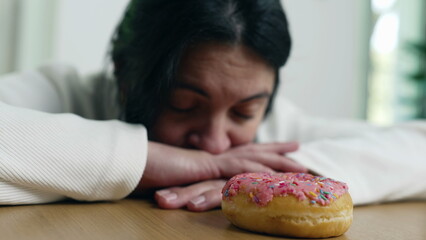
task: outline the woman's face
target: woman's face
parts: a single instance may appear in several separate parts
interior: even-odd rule
[[[262,119],[273,89],[275,76],[273,68],[256,54],[248,48],[240,45],[228,45],[216,43],[203,43],[190,48],[183,57],[178,73],[178,86],[173,90],[167,105],[162,110],[150,133],[152,140],[175,146],[198,149],[214,154],[219,154],[232,147],[248,143],[254,140],[257,129]]]

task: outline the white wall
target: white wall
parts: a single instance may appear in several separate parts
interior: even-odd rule
[[[83,73],[96,71],[103,67],[103,60],[107,53],[108,45],[114,30],[129,0],[116,0],[112,1],[98,0],[0,0],[0,74],[12,71],[22,71],[35,68],[52,61],[58,61],[74,65]]]
[[[16,70],[23,70],[33,68],[41,64],[46,60],[51,58],[53,52],[52,47],[55,43],[53,38],[55,23],[55,9],[57,1],[55,0],[14,0],[18,2],[17,17],[17,34],[15,54],[16,59],[15,64]]]
[[[368,48],[369,40],[369,16],[370,2],[366,0],[282,0],[290,22],[293,41],[293,47],[290,59],[287,65],[283,70],[281,74],[282,81],[281,92],[299,106],[308,112],[316,115],[351,118],[364,118],[367,93]]]
[[[108,46],[115,27],[121,18],[123,12],[129,0],[115,0],[111,1],[99,0],[60,0],[57,9],[56,30],[54,38],[55,42],[53,53],[53,59],[64,61],[77,66],[80,71],[84,73],[99,70],[103,65],[103,60],[107,53]]]
[[[13,48],[15,40],[16,42],[17,32],[15,31],[16,27],[16,23],[15,18],[17,6],[17,2],[12,0],[0,0],[0,61],[0,74],[7,72],[13,69],[13,67],[15,60],[15,52],[13,51],[14,47]]]

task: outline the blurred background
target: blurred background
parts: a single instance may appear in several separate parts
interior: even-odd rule
[[[289,62],[282,70],[282,83],[279,91],[307,112],[318,116],[364,119],[377,124],[385,125],[410,119],[426,118],[426,0],[282,0],[289,19],[294,44]],[[109,40],[129,0],[0,0],[0,74],[34,69],[41,65],[51,62],[61,62],[75,66],[82,75],[102,69],[108,49]]]

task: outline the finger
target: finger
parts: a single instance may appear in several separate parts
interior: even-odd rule
[[[265,151],[275,152],[283,154],[296,151],[299,149],[299,143],[297,142],[286,142],[284,143],[278,143],[262,144],[265,149]]]
[[[222,187],[210,190],[195,198],[190,200],[187,205],[188,210],[197,212],[211,210],[211,209],[219,207],[221,205],[222,195],[221,193]]]
[[[221,159],[217,161],[218,167],[220,172],[220,176],[225,177],[231,177],[235,175],[240,173],[251,172],[259,172],[274,173],[275,171],[271,168],[261,163],[245,159],[235,158],[236,159],[232,159],[224,158],[226,159]]]
[[[159,207],[167,209],[173,209],[180,208],[187,205],[190,200],[195,198],[212,189],[219,188],[223,186],[223,180],[210,180],[183,187],[175,187],[158,191],[156,192],[155,197]]]
[[[253,153],[249,158],[249,160],[255,161],[271,168],[278,171],[289,172],[308,172],[307,168],[302,165],[301,164],[294,161],[293,160],[279,154],[267,152],[260,152],[256,153]]]
[[[177,208],[181,207],[179,205],[175,203],[178,197],[177,193],[175,192],[176,190],[176,188],[168,188],[170,189],[165,189],[157,191],[156,190],[155,196],[154,196],[157,203],[160,208],[171,209]]]
[[[280,156],[281,161],[280,161],[282,165],[281,167],[281,171],[286,172],[298,172],[307,173],[308,171],[308,169],[304,166],[297,162],[289,158]]]
[[[275,171],[288,172],[306,172],[309,170],[302,165],[290,159],[278,154],[272,153],[258,152],[260,153],[253,153],[250,159],[243,159],[237,158],[231,159],[227,158],[221,159],[216,162],[218,165],[219,170],[222,177],[231,177],[237,174],[247,172],[259,172],[274,173]]]
[[[265,152],[272,152],[281,154],[285,154],[285,153],[297,151],[299,147],[299,143],[297,142],[283,142],[285,143],[279,142],[275,142],[277,143],[262,143],[260,144],[254,143],[241,146],[240,145],[240,149],[247,152],[260,152],[258,151]]]

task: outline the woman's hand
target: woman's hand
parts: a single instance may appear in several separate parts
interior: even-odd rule
[[[222,154],[212,155],[202,151],[183,149],[157,143],[149,143],[148,163],[138,190],[157,187],[177,186],[197,182],[188,186],[167,188],[156,192],[156,199],[160,207],[171,209],[185,207],[193,211],[205,211],[220,206],[221,200],[221,190],[225,182],[224,178],[228,178],[240,173],[247,172],[273,172],[277,171],[286,172],[290,171],[295,172],[307,172],[306,168],[288,158],[285,157],[285,153],[296,151],[298,147],[298,143],[247,144],[230,149]]]
[[[216,164],[218,169],[220,172],[219,177],[229,178],[239,173],[248,172],[273,172],[277,171],[284,172],[307,172],[307,169],[298,163],[284,156],[286,153],[293,152],[298,149],[298,143],[294,142],[289,142],[287,143],[276,143],[258,144],[252,143],[232,148],[223,153],[212,157]]]
[[[222,154],[214,155],[198,150],[191,150],[174,147],[158,143],[150,142],[148,148],[148,157],[145,171],[137,190],[152,188],[175,186],[182,185],[212,179],[228,178],[240,173],[247,172],[267,172],[282,171],[307,172],[306,168],[284,156],[285,153],[295,151],[298,147],[298,143],[279,143],[257,144],[249,144],[240,146],[230,149]]]
[[[155,198],[159,206],[159,207],[167,209],[175,209],[185,207],[191,211],[204,211],[212,209],[220,206],[222,196],[221,191],[227,180],[217,179],[215,180],[208,180],[183,187],[174,187],[157,191],[155,195]]]

